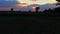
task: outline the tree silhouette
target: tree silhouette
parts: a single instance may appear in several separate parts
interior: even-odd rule
[[[60,7],[54,9],[56,13],[57,12],[60,12]]]
[[[39,8],[40,7],[36,7],[36,12],[38,12]]]
[[[13,8],[11,8],[11,11],[13,11]]]

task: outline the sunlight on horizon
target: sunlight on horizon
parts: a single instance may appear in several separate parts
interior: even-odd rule
[[[20,4],[21,6],[27,6],[33,4],[35,4],[42,5],[50,3],[49,4],[57,3],[57,1],[55,0],[17,0]],[[21,5],[21,4],[22,4],[23,5]]]

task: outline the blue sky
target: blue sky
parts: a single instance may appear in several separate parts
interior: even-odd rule
[[[14,5],[19,3],[15,1],[17,0],[13,1],[12,1],[0,0],[0,7],[8,7]]]
[[[0,10],[6,10],[4,9],[9,10],[11,9],[9,8],[14,8],[14,10],[20,10],[25,11],[23,10],[27,11],[32,9],[30,8],[34,6],[33,4],[32,6],[30,5],[26,7],[17,6],[17,4],[21,4],[20,3],[16,1],[18,0],[0,0]],[[56,4],[50,4],[38,5],[37,4],[35,5],[40,7],[40,10],[44,10],[49,8],[53,8],[60,7],[55,5]],[[46,0],[44,0],[44,1],[45,1]]]

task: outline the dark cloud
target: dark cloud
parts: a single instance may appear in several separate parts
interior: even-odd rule
[[[60,2],[60,0],[55,0],[58,2]]]

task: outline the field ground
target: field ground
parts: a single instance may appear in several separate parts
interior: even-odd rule
[[[13,33],[17,34],[21,33],[22,34],[24,32],[28,32],[32,33],[30,32],[36,33],[37,31],[37,34],[41,32],[45,32],[43,33],[48,34],[49,31],[49,34],[52,32],[56,32],[54,33],[59,34],[60,30],[60,17],[55,17],[43,16],[0,16],[0,29],[2,30],[0,30],[2,34],[4,33],[15,34]]]

